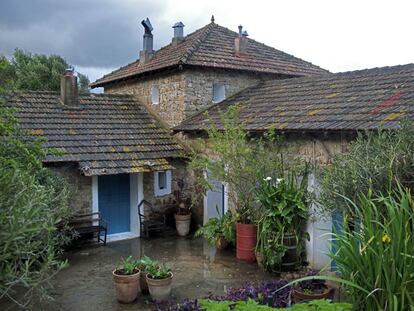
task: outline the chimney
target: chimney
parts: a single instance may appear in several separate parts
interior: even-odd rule
[[[247,48],[248,40],[247,38],[248,34],[247,32],[242,30],[243,27],[241,25],[239,26],[238,27],[238,35],[235,39],[235,52],[236,56],[242,56],[247,54]]]
[[[142,20],[141,24],[143,25],[145,32],[144,31],[143,42],[143,49],[140,53],[140,61],[141,65],[146,63],[152,59],[154,55],[153,44],[153,36],[151,32],[152,32],[153,28],[148,18],[144,19],[146,20]]]
[[[184,33],[183,28],[186,26],[181,22],[176,22],[172,27],[174,30],[174,35],[172,39],[172,43],[174,44],[178,44],[180,42],[184,40]]]
[[[71,67],[65,70],[65,72],[61,78],[61,89],[60,93],[61,97],[61,102],[66,106],[77,106],[78,104],[78,89],[77,78],[74,74],[74,69],[75,68]]]

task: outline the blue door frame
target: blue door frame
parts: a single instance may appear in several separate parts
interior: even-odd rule
[[[129,174],[119,174],[115,175],[106,175],[98,177],[98,206],[103,218],[108,222],[108,234],[112,234],[126,232],[130,232],[130,178]]]

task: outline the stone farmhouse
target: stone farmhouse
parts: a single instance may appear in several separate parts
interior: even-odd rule
[[[73,203],[74,208],[92,211],[101,211],[110,222],[110,235],[122,237],[139,236],[137,204],[143,198],[152,202],[157,209],[166,211],[178,191],[185,197],[195,191],[190,172],[186,168],[184,152],[185,144],[204,135],[204,130],[209,121],[203,113],[208,112],[212,119],[219,122],[218,114],[236,103],[240,108],[239,116],[249,132],[260,133],[274,127],[292,144],[289,153],[304,156],[318,164],[328,163],[333,154],[345,151],[357,132],[366,129],[397,128],[400,120],[407,117],[412,119],[414,110],[414,64],[334,74],[303,60],[248,38],[247,32],[241,27],[235,32],[216,24],[213,17],[211,22],[202,28],[185,36],[183,22],[174,24],[171,43],[154,52],[152,26],[148,19],[143,21],[144,31],[143,49],[139,52],[139,59],[104,76],[91,84],[91,88],[104,87],[104,94],[77,95],[71,73],[62,78],[62,94],[47,92],[26,92],[10,94],[8,103],[19,109],[18,117],[22,126],[33,134],[47,138],[46,146],[60,149],[63,153],[48,157],[44,163],[68,176],[78,193]],[[329,262],[324,253],[328,244],[326,238],[321,238],[324,229],[332,230],[332,222],[318,220],[309,224],[308,259],[313,266],[321,267]],[[206,193],[202,206],[193,210],[195,223],[201,223],[216,215],[216,204],[223,213],[228,207],[225,185],[218,181],[212,181],[215,189]],[[317,191],[317,180],[313,178],[310,185]]]

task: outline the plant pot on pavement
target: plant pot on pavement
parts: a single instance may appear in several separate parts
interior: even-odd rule
[[[191,218],[191,213],[187,214],[175,214],[175,216],[176,228],[179,236],[187,236],[190,230]]]
[[[330,288],[326,286],[323,291],[319,293],[303,292],[302,291],[297,289],[293,289],[292,300],[293,303],[298,303],[298,302],[315,300],[320,299],[328,299],[332,300],[334,297],[335,290],[334,288]]]
[[[148,294],[149,292],[147,281],[146,279],[147,273],[143,271],[141,271],[140,276],[140,285],[141,293],[144,294]]]
[[[286,248],[286,250],[285,254],[282,258],[282,263],[281,267],[282,271],[294,271],[296,267],[298,261],[297,254],[297,243],[296,236],[295,234],[291,234],[285,233],[283,237],[283,244]]]
[[[236,243],[236,255],[237,259],[249,262],[253,262],[256,260],[255,253],[255,249],[257,241],[257,230],[255,225],[251,224],[245,224],[237,223],[236,228],[236,234],[237,238]]]
[[[228,244],[228,240],[227,242],[224,237],[220,237],[217,242],[216,245],[217,250],[223,250],[227,248],[229,243]]]
[[[123,274],[123,269],[115,269],[112,273],[116,288],[116,292],[117,300],[122,303],[132,303],[138,296],[140,292],[140,270],[136,270],[135,274]]]
[[[169,297],[171,293],[173,274],[174,273],[170,272],[170,276],[168,278],[160,279],[154,279],[149,273],[146,277],[150,294],[152,299],[155,301],[163,301],[168,300]]]

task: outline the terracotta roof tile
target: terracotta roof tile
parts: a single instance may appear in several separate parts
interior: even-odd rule
[[[169,158],[180,156],[182,149],[149,113],[144,107],[131,96],[127,95],[105,94],[79,95],[79,107],[65,107],[60,102],[60,95],[56,92],[36,92],[27,91],[10,93],[6,97],[7,105],[18,109],[16,115],[21,127],[27,130],[30,134],[48,139],[43,146],[47,148],[53,148],[60,151],[60,155],[48,155],[44,162],[78,162],[81,170],[87,175],[97,175],[159,170],[171,168],[168,161]]]
[[[174,129],[178,131],[193,131],[202,130],[209,126],[210,122],[214,122],[221,127],[219,115],[221,111],[226,111],[229,106],[238,104],[240,108],[239,115],[247,130],[264,130],[274,127],[281,130],[296,130],[307,131],[330,130],[358,130],[383,128],[396,128],[403,118],[414,119],[414,64],[398,66],[378,68],[334,74],[328,74],[316,77],[307,77],[265,81],[258,85],[245,90],[185,120]],[[209,118],[205,115],[207,111]]]
[[[295,76],[305,76],[316,75],[327,73],[327,71],[310,63],[251,39],[248,39],[248,47],[247,54],[242,56],[236,56],[234,52],[234,40],[238,34],[224,27],[218,25],[214,23],[210,23],[202,28],[186,36],[184,40],[177,44],[170,44],[156,51],[154,58],[145,64],[140,64],[139,60],[118,69],[92,83],[91,87],[99,87],[111,82],[136,76],[153,71],[182,65],[187,66],[197,66],[250,71],[263,73],[280,74]]]

